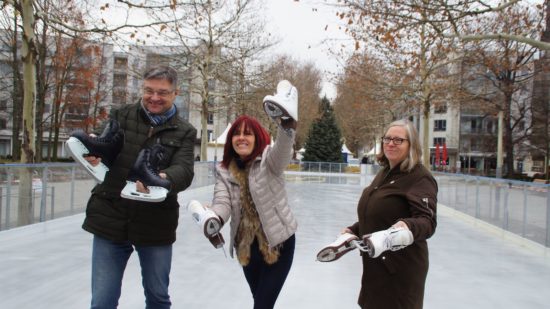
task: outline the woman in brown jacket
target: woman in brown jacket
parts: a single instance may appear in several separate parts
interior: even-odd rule
[[[358,222],[344,229],[344,232],[351,233],[360,237],[392,227],[401,227],[411,231],[414,239],[412,244],[398,251],[386,251],[376,258],[370,258],[366,253],[362,253],[363,272],[358,303],[361,308],[376,309],[417,309],[423,306],[424,287],[429,265],[427,239],[434,234],[436,226],[437,184],[432,175],[420,162],[422,154],[418,134],[411,121],[399,120],[390,124],[382,139],[383,145],[382,152],[377,159],[383,167],[368,187],[364,189],[358,204]]]

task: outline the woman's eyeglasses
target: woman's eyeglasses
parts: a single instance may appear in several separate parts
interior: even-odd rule
[[[403,142],[408,140],[408,139],[396,137],[392,138],[388,137],[382,137],[381,139],[384,144],[389,144],[392,140],[395,146],[396,145],[401,145]]]

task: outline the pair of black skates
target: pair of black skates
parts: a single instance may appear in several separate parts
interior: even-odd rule
[[[66,143],[67,149],[72,157],[85,168],[98,183],[102,183],[110,167],[116,159],[124,144],[124,132],[120,129],[120,125],[116,120],[110,119],[102,134],[98,136],[89,135],[82,131],[77,131],[73,133]],[[141,150],[128,176],[127,183],[121,193],[121,197],[129,199],[151,202],[160,202],[165,199],[171,185],[170,181],[159,176],[159,164],[165,154],[165,150],[162,145],[157,144],[150,148],[146,148]],[[94,166],[85,159],[86,156],[92,156],[101,158],[100,164]],[[136,190],[136,183],[138,180],[143,183],[149,192],[141,192]]]

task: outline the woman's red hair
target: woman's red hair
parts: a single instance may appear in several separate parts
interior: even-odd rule
[[[261,155],[266,146],[270,144],[271,139],[269,134],[261,125],[257,120],[249,116],[243,115],[236,119],[228,131],[224,147],[224,154],[221,163],[222,167],[228,168],[230,163],[234,158],[238,158],[239,156],[235,151],[232,144],[232,138],[236,131],[243,125],[255,135],[255,144],[251,154],[242,160],[245,164],[257,157]]]

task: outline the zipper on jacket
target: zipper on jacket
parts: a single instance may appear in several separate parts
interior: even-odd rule
[[[429,206],[429,200],[426,196],[425,198],[422,198],[423,203],[424,202],[426,207],[430,213],[430,216],[433,217],[433,211]]]

